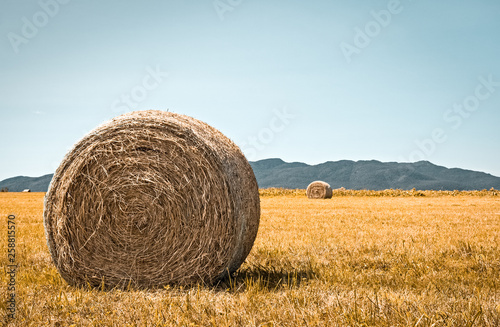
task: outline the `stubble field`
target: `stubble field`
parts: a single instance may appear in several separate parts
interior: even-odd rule
[[[0,193],[0,261],[5,268],[0,279],[0,322],[15,326],[313,326],[500,326],[500,197],[497,192],[405,192],[397,191],[375,192],[336,192],[330,200],[308,200],[304,191],[261,190],[261,223],[255,244],[247,260],[234,277],[215,286],[200,285],[187,288],[172,286],[157,290],[102,290],[69,287],[60,277],[51,260],[45,241],[42,219],[44,193]],[[8,276],[8,217],[11,213],[16,216],[16,320],[7,320]]]

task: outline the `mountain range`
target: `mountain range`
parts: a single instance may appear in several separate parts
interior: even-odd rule
[[[9,192],[20,192],[26,189],[29,189],[33,192],[46,192],[48,189],[51,179],[52,181],[53,174],[50,174],[39,177],[33,177],[19,176],[6,179],[0,182],[0,190],[6,188],[7,188]]]
[[[496,177],[490,174],[468,170],[438,166],[426,161],[411,163],[383,162],[374,160],[368,161],[352,161],[346,160],[331,162],[331,161],[316,165],[310,165],[298,162],[288,163],[280,159],[266,159],[251,163],[260,188],[276,187],[305,189],[311,181],[321,180],[330,184],[332,188],[361,189],[375,190],[392,189],[402,189],[407,190],[415,188],[421,190],[478,190],[494,188],[500,189],[500,177]]]
[[[288,163],[280,159],[265,159],[250,163],[253,169],[260,188],[278,187],[296,189],[294,188],[305,189],[311,181],[320,180],[327,182],[334,188],[381,190],[388,189],[450,190],[477,190],[494,188],[500,190],[500,178],[486,173],[456,168],[448,168],[435,165],[427,161],[421,161],[413,163],[382,162],[373,160],[369,161],[354,161],[344,160],[313,165],[297,162]],[[5,188],[12,192],[18,192],[28,189],[34,192],[46,192],[53,175],[49,174],[36,178],[20,176],[0,181],[0,189]]]

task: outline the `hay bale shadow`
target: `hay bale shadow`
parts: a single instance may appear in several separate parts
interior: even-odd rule
[[[214,290],[228,292],[243,292],[248,291],[253,288],[258,290],[277,291],[288,289],[298,288],[303,284],[317,278],[318,274],[312,266],[299,269],[277,269],[271,266],[254,266],[240,269],[236,273],[227,276],[223,279],[219,280],[214,286]]]

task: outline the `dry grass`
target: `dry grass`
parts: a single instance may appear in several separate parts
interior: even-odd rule
[[[388,196],[338,195],[329,200],[318,201],[308,200],[303,191],[290,191],[290,195],[275,195],[286,191],[261,190],[262,217],[258,237],[248,259],[233,278],[215,287],[199,286],[188,288],[173,287],[154,291],[102,291],[70,287],[61,279],[52,262],[46,246],[42,223],[43,194],[0,193],[0,235],[4,235],[0,250],[2,266],[7,262],[6,219],[9,213],[17,214],[17,245],[19,269],[17,277],[17,322],[19,326],[190,326],[500,326],[500,197],[487,192],[483,194],[431,194],[424,196]],[[0,298],[6,298],[6,276],[2,274]],[[5,302],[1,301],[0,316],[5,317]]]
[[[332,196],[335,197],[344,196],[367,197],[423,197],[462,196],[477,196],[481,197],[488,196],[500,196],[500,191],[495,189],[485,190],[461,191],[456,190],[454,191],[441,191],[427,190],[423,191],[414,189],[410,190],[392,189],[376,191],[372,190],[352,190],[341,188],[332,190]],[[267,189],[259,189],[259,193],[261,197],[274,196],[297,196],[301,197],[306,196],[306,190],[300,189],[269,188]]]

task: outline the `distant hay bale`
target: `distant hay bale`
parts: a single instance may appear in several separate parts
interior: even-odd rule
[[[31,189],[25,189],[21,192],[27,193],[31,192]]]
[[[307,197],[310,199],[328,199],[332,197],[332,189],[328,183],[321,181],[314,181],[308,185],[306,192]]]
[[[114,287],[158,287],[168,284],[212,283],[237,270],[251,250],[259,225],[260,209],[258,188],[254,174],[248,162],[237,146],[217,130],[202,122],[184,115],[158,111],[143,111],[122,115],[100,126],[80,140],[66,156],[53,177],[44,205],[44,225],[48,246],[54,262],[62,277],[71,285],[84,285]]]

